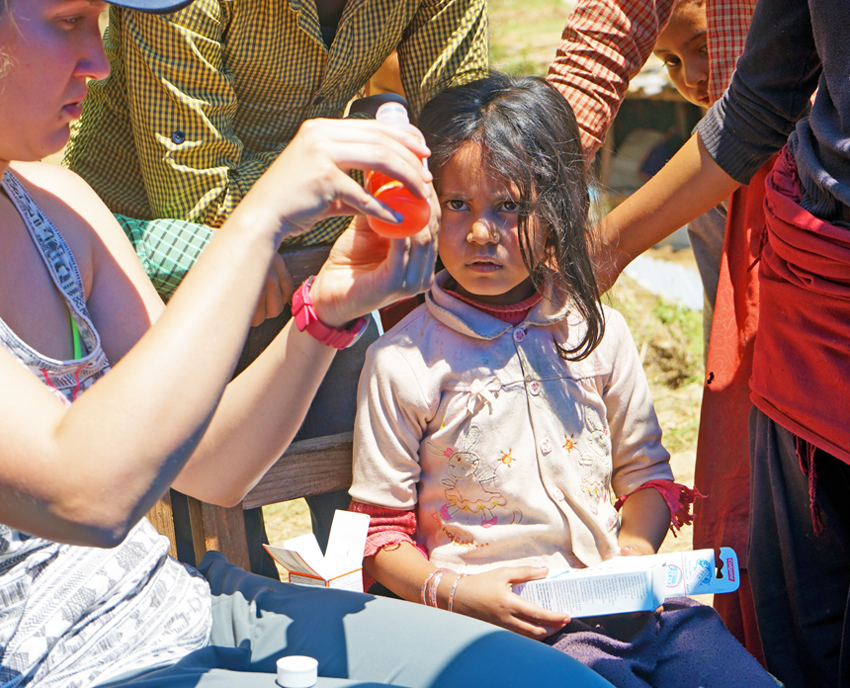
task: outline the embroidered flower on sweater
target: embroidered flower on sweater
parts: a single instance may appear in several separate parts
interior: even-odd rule
[[[516,460],[511,454],[511,448],[506,453],[502,451],[502,456],[500,460],[501,463],[506,465],[510,467],[512,464],[512,462]]]
[[[448,523],[460,517],[470,517],[479,522],[482,527],[489,528],[497,524],[500,520],[495,510],[507,507],[507,499],[496,489],[496,470],[501,465],[510,465],[510,461],[505,461],[506,456],[513,460],[509,452],[500,458],[495,468],[488,467],[480,455],[474,449],[482,435],[479,426],[472,425],[465,436],[460,437],[456,447],[449,447],[441,452],[438,446],[429,440],[424,444],[429,452],[444,456],[447,460],[447,477],[441,479],[440,483],[445,487],[445,502],[439,510],[439,515],[444,523]],[[502,517],[502,523],[518,523],[522,516],[521,511],[514,509],[507,509],[508,517]]]

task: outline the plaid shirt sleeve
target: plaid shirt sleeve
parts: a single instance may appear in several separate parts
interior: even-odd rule
[[[182,220],[166,219],[149,221],[139,220],[120,215],[115,216],[134,248],[137,256],[158,293],[167,302],[206,247],[215,232],[212,228]]]
[[[674,0],[581,0],[567,22],[555,58],[549,69],[548,78],[570,102],[578,120],[586,156],[590,160],[603,142],[631,80],[641,69],[650,55],[658,36],[670,19]],[[731,80],[737,58],[742,52],[755,0],[707,0],[708,39],[710,65],[709,94],[713,101],[719,99]]]
[[[284,148],[280,146],[249,155],[232,129],[238,109],[233,75],[226,69],[222,35],[227,23],[225,4],[214,0],[198,0],[187,8],[176,13],[160,15],[129,11],[113,12],[111,18],[120,21],[122,62],[129,88],[130,107],[136,151],[141,164],[151,215],[155,218],[181,218],[215,227],[220,226],[251,187]]]
[[[452,83],[463,83],[485,76],[488,68],[487,17],[485,0],[424,0],[398,48],[400,75],[412,113],[417,113],[431,93]]]
[[[675,0],[581,0],[567,22],[553,62],[550,66],[547,79],[567,98],[576,115],[586,156],[590,160],[603,142],[608,129],[618,110],[630,81],[641,69],[651,53],[658,35],[667,24]]]

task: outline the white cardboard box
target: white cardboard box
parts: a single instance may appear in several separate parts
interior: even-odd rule
[[[736,553],[730,548],[720,548],[720,557],[716,562],[714,550],[710,549],[636,557],[617,557],[588,568],[551,571],[547,578],[514,586],[514,591],[524,598],[544,608],[578,617],[655,610],[668,597],[698,594],[717,594],[737,590],[739,583],[739,571]]]
[[[336,588],[362,592],[362,563],[370,517],[365,514],[336,510],[330,532],[327,550],[323,555],[313,533],[284,541],[283,548],[265,545],[266,550],[289,572],[290,582],[303,585]]]

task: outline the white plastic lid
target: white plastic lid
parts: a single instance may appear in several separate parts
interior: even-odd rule
[[[316,659],[306,656],[294,655],[283,657],[277,660],[277,683],[284,688],[310,688],[317,683],[317,669],[318,663]]]
[[[399,127],[409,124],[409,119],[407,109],[400,103],[391,101],[381,105],[376,112],[376,120],[389,125]]]

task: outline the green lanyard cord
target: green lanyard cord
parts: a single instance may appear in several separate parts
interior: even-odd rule
[[[73,316],[69,314],[71,321],[72,338],[73,344],[73,357],[75,361],[82,357],[81,342],[79,330],[77,325]]]

